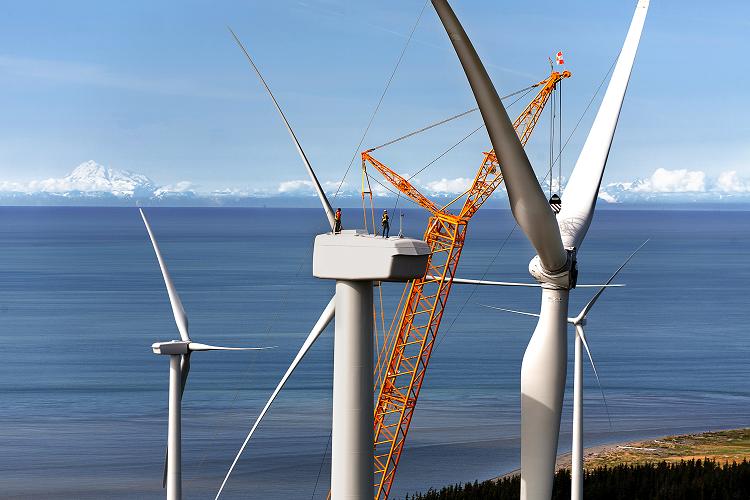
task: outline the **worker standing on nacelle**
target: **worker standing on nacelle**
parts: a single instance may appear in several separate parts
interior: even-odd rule
[[[334,219],[334,233],[336,234],[340,233],[342,229],[341,216],[341,209],[337,208]]]
[[[383,214],[381,222],[382,226],[382,235],[385,239],[389,237],[389,216],[387,212],[387,210],[383,210]]]

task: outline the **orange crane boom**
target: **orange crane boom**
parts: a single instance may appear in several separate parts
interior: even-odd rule
[[[459,261],[469,220],[502,182],[503,177],[494,151],[487,152],[470,188],[467,192],[464,204],[458,215],[449,213],[447,207],[440,208],[416,189],[411,183],[371,156],[369,150],[362,153],[363,166],[369,164],[377,170],[395,187],[408,197],[431,213],[424,239],[430,246],[432,253],[428,263],[426,278],[416,280],[406,285],[409,290],[403,306],[395,334],[391,336],[392,347],[383,351],[388,358],[378,360],[380,374],[376,379],[378,397],[374,412],[374,436],[375,500],[387,499],[390,491],[434,345]],[[554,72],[536,85],[542,87],[536,96],[513,123],[521,142],[525,145],[539,119],[541,113],[558,82],[571,76],[570,71]]]

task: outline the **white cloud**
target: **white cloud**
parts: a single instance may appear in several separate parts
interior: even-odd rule
[[[608,193],[604,191],[600,191],[597,197],[608,203],[618,203],[618,201],[615,197]]]
[[[154,196],[159,196],[168,193],[181,193],[194,192],[192,183],[188,181],[182,181],[175,184],[163,186],[159,188],[154,191]]]
[[[741,176],[734,170],[723,171],[716,176],[709,176],[704,171],[698,170],[677,169],[671,170],[659,168],[649,177],[626,182],[614,182],[602,187],[599,194],[599,198],[608,202],[655,201],[663,200],[678,201],[718,201],[731,199],[735,201],[750,201],[750,178]]]
[[[28,192],[28,185],[24,183],[13,182],[7,181],[0,181],[0,192]]]
[[[715,187],[717,191],[729,193],[743,193],[750,192],[750,180],[740,178],[736,171],[732,170],[733,171],[726,171],[721,173],[718,178]]]
[[[396,188],[389,186],[387,190],[384,186],[388,184],[384,182],[382,185],[375,183],[371,183],[371,189],[373,193],[373,196],[378,197],[391,197],[394,195],[393,192],[397,192]]]
[[[458,195],[468,190],[474,179],[459,177],[452,179],[443,178],[439,180],[428,182],[424,185],[429,194],[439,194]]]
[[[657,168],[651,176],[633,187],[633,191],[638,192],[663,193],[675,193],[702,192],[706,191],[706,174],[702,171],[690,171],[686,169],[682,169],[670,170],[662,168]]]
[[[283,194],[314,194],[314,190],[312,182],[307,180],[291,180],[289,181],[284,181],[279,184],[277,191]]]

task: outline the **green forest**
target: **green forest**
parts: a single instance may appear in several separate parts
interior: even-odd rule
[[[586,471],[584,478],[584,497],[588,500],[725,500],[745,500],[750,498],[750,462],[723,464],[710,460],[688,460],[675,463],[662,462],[658,463],[602,467]],[[519,500],[520,476],[516,475],[508,478],[455,485],[406,496],[406,500]],[[570,500],[570,470],[557,471],[554,484],[552,500]]]

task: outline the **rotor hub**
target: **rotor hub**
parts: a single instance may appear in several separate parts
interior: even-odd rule
[[[542,264],[540,257],[537,255],[529,262],[529,272],[536,281],[541,284],[543,288],[569,290],[575,288],[578,274],[576,252],[576,248],[566,248],[567,257],[565,265],[561,269],[554,271],[548,271]]]

